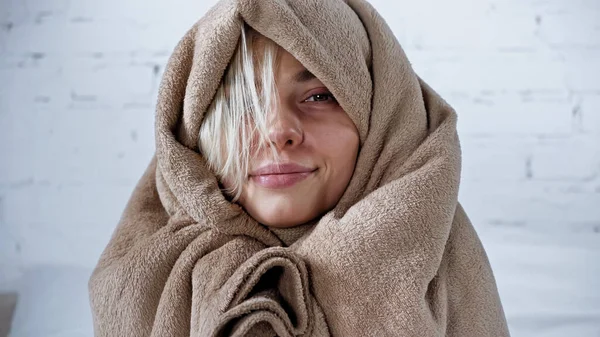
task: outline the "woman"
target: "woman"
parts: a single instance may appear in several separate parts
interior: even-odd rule
[[[221,0],[181,40],[170,59],[160,87],[156,119],[156,155],[135,190],[119,224],[89,281],[96,336],[509,336],[490,264],[472,225],[457,200],[460,171],[460,153],[454,110],[414,73],[393,33],[373,8],[363,0]]]
[[[246,28],[241,31],[240,45],[208,111],[200,129],[199,148],[231,199],[238,202],[253,218],[262,224],[274,227],[291,227],[308,222],[333,208],[346,188],[354,170],[359,146],[359,136],[356,127],[325,85],[289,53],[268,39],[251,30],[247,38]]]

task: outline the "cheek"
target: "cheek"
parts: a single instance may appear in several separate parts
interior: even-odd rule
[[[358,151],[359,143],[359,137],[357,129],[351,120],[346,116],[335,116],[337,117],[315,123],[314,132],[311,132],[315,141],[317,151],[327,159],[330,165],[334,165],[343,169],[353,169]]]
[[[223,187],[225,187],[227,189],[231,189],[233,186],[233,184],[230,179],[223,177],[220,181]]]

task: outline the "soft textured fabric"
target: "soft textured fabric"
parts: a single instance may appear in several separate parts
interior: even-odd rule
[[[457,199],[460,176],[460,150],[454,110],[414,73],[399,43],[381,16],[365,0],[224,0],[219,2],[186,33],[171,55],[160,86],[156,112],[156,154],[138,184],[109,243],[96,266],[89,285],[96,336],[341,336],[458,336],[463,337],[508,336],[507,325],[488,258],[473,227]],[[329,88],[356,125],[360,136],[360,151],[354,175],[337,206],[315,222],[288,229],[271,229],[256,222],[239,207],[225,199],[197,146],[199,127],[240,38],[240,27],[244,22],[291,53]]]

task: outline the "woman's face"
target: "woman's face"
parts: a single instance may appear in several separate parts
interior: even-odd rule
[[[279,154],[279,163],[275,162],[269,149],[255,154],[250,163],[250,173],[242,189],[239,202],[252,217],[264,225],[275,227],[290,227],[306,223],[333,208],[342,196],[353,174],[359,147],[359,135],[353,122],[335,100],[326,87],[286,50],[280,49],[279,62],[275,72],[276,86],[278,93],[278,104],[269,111],[269,138]]]

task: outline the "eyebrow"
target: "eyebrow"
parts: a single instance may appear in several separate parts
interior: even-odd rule
[[[316,76],[306,69],[304,69],[296,74],[292,79],[296,82],[306,82],[316,78]]]

